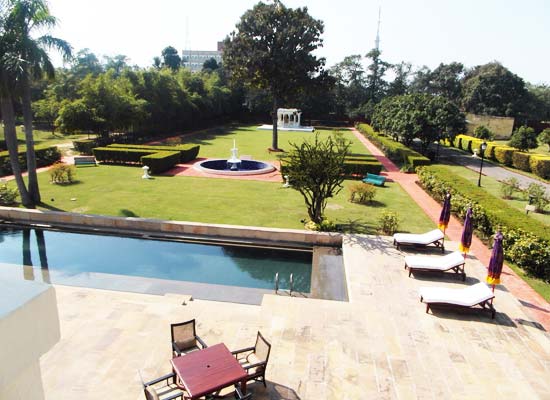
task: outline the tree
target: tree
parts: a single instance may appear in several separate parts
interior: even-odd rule
[[[216,60],[217,59],[211,58],[204,61],[203,65],[202,70],[211,71],[217,70],[220,66]]]
[[[387,83],[383,78],[387,71],[392,65],[380,59],[381,53],[380,49],[375,48],[365,55],[366,57],[371,59],[372,61],[368,68],[369,73],[367,75],[367,87],[368,99],[376,104],[383,98],[387,87]]]
[[[291,149],[286,158],[283,159],[283,171],[288,176],[292,188],[300,192],[304,198],[310,220],[317,224],[321,224],[324,218],[323,214],[326,206],[327,200],[340,192],[344,178],[344,163],[349,147],[349,143],[330,137],[323,141],[317,132],[313,141],[305,141],[299,145],[291,143]]]
[[[401,62],[401,63],[390,66],[395,74],[394,80],[388,85],[387,94],[388,96],[392,96],[403,95],[407,93],[408,89],[408,82],[412,67],[410,63],[405,62]]]
[[[282,102],[294,98],[312,83],[312,77],[321,71],[324,65],[324,59],[319,59],[311,53],[322,45],[323,23],[310,17],[306,7],[293,9],[285,7],[279,0],[275,0],[272,5],[260,2],[242,16],[234,31],[224,41],[223,64],[230,73],[233,82],[242,82],[250,88],[268,91],[272,98],[272,122],[273,126],[272,149],[278,149],[277,123],[277,110]]]
[[[15,0],[7,22],[8,29],[13,31],[16,38],[14,45],[19,59],[17,63],[18,73],[16,77],[21,98],[24,122],[27,162],[29,195],[34,203],[41,203],[37,177],[32,122],[31,93],[31,80],[39,78],[44,74],[51,79],[55,74],[55,70],[47,52],[48,49],[58,50],[67,61],[71,56],[71,47],[66,41],[47,35],[36,37],[35,33],[56,26],[56,19],[51,15],[45,2],[41,0]]]
[[[548,145],[550,152],[550,128],[546,128],[540,133],[538,137],[538,141],[542,144],[544,144]]]
[[[463,90],[462,105],[466,111],[478,114],[501,116],[507,116],[515,118],[525,116],[526,107],[528,99],[526,86],[522,78],[514,74],[497,62],[493,62],[484,65],[475,67],[466,73],[463,83]]]
[[[362,64],[360,55],[345,56],[343,61],[334,65],[328,72],[335,79],[334,94],[334,100],[336,107],[336,112],[338,116],[348,115],[354,110],[358,108],[367,101],[367,96],[365,74]]]
[[[456,62],[452,62],[448,64],[441,63],[435,70],[431,71],[428,67],[424,66],[415,72],[413,80],[410,87],[410,91],[414,93],[422,93],[443,96],[459,105],[461,99],[462,85],[462,81],[464,74],[464,68],[463,64]]]
[[[113,57],[104,56],[104,60],[105,70],[113,69],[116,76],[120,75],[124,68],[128,68],[128,62],[129,60],[127,56],[120,54]]]
[[[163,66],[167,67],[174,71],[178,70],[181,65],[181,58],[179,55],[177,50],[173,46],[169,46],[163,49],[161,54],[163,62]]]
[[[537,139],[537,135],[533,128],[525,126],[521,126],[513,132],[509,142],[509,145],[522,151],[527,151],[538,147]]]
[[[103,68],[96,55],[89,50],[87,47],[77,52],[76,56],[73,60],[71,70],[73,73],[79,80],[85,78],[89,73],[95,76],[103,72]]]
[[[32,103],[32,109],[35,117],[38,121],[43,123],[47,125],[51,130],[52,134],[55,134],[55,120],[57,119],[61,104],[58,100],[53,90],[47,89],[45,97]]]
[[[528,105],[529,103],[528,117],[530,120],[541,121],[550,121],[550,86],[545,84],[533,85],[527,84],[529,98]]]
[[[481,139],[488,140],[493,140],[494,136],[493,132],[483,125],[479,125],[481,126],[477,126],[474,130],[474,136]]]
[[[160,69],[162,66],[162,62],[160,57],[156,56],[153,59],[153,67],[157,69]]]

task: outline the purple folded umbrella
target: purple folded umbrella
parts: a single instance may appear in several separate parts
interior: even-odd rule
[[[503,234],[498,230],[494,237],[494,242],[488,269],[488,274],[486,279],[487,283],[494,285],[500,284],[500,278],[503,266],[504,257],[503,252],[503,244],[502,246]]]
[[[459,246],[460,251],[465,254],[469,252],[472,240],[473,233],[472,214],[472,210],[470,206],[466,213],[461,239]]]

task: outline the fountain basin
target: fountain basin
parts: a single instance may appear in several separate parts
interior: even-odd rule
[[[242,160],[237,164],[237,169],[231,169],[231,165],[227,159],[215,159],[213,160],[206,160],[195,164],[194,168],[200,171],[213,174],[224,175],[254,175],[268,173],[273,171],[276,169],[272,164],[254,160]]]

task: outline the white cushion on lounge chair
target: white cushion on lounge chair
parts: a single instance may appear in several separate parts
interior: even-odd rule
[[[426,269],[442,271],[446,271],[454,267],[464,264],[464,256],[458,251],[456,251],[444,256],[405,256],[405,263],[409,268],[414,269]]]
[[[419,290],[420,295],[424,303],[441,303],[457,305],[467,307],[471,307],[493,298],[494,294],[485,283],[481,282],[474,285],[460,289],[454,289],[439,287],[421,287]]]
[[[426,245],[433,243],[444,238],[444,235],[442,231],[438,229],[436,229],[429,232],[422,234],[417,234],[395,233],[393,236],[394,240],[398,243]]]

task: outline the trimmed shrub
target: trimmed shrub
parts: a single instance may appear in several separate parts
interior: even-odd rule
[[[57,161],[61,158],[61,154],[56,146],[38,145],[35,148],[36,163],[38,168],[50,165]],[[8,151],[0,152],[0,176],[12,175],[12,171]],[[19,163],[23,171],[27,170],[26,150],[24,146],[20,146],[18,154]]]
[[[398,214],[394,212],[388,211],[384,211],[379,219],[379,225],[378,227],[381,232],[386,235],[393,235],[398,229],[399,225],[399,221]]]
[[[403,144],[374,131],[370,125],[366,124],[357,124],[358,131],[360,132],[380,148],[384,154],[394,162],[400,165],[406,165],[415,167],[417,166],[430,164],[430,159],[409,148]]]
[[[141,157],[141,161],[143,165],[149,167],[151,173],[156,174],[161,173],[168,170],[172,168],[179,162],[181,154],[177,151],[165,151],[147,155]]]
[[[531,171],[530,166],[530,154],[517,151],[516,151],[512,153],[512,164],[514,167],[523,171],[529,172]]]
[[[506,165],[507,166],[512,166],[513,161],[512,156],[513,158],[513,153],[517,150],[513,148],[506,146],[495,146],[494,151],[495,160],[502,164]]]
[[[530,158],[530,170],[537,175],[545,179],[550,179],[550,156],[536,155],[532,155]]]
[[[131,163],[140,164],[141,162],[141,157],[144,156],[156,153],[155,151],[147,150],[142,150],[122,148],[105,147],[93,148],[93,153],[97,160],[101,162],[120,164],[133,164]]]
[[[170,146],[159,146],[147,145],[125,144],[112,144],[107,147],[119,148],[123,148],[145,150],[168,151],[176,151],[180,153],[180,157],[179,162],[182,163],[188,162],[196,159],[199,153],[200,147],[199,145],[184,144],[180,145]]]
[[[76,173],[76,169],[74,166],[61,162],[57,162],[49,169],[49,173],[51,178],[51,182],[57,184],[68,184],[73,183]]]
[[[521,191],[519,184],[519,182],[515,177],[511,177],[501,182],[501,186],[500,189],[502,196],[502,198],[507,199],[511,199],[513,198],[513,194],[517,191]]]
[[[344,174],[348,177],[352,178],[361,179],[368,173],[375,174],[379,175],[382,169],[382,164],[377,161],[367,161],[351,159],[351,160],[346,158],[344,162]]]
[[[472,146],[472,142],[473,138],[468,136],[465,136],[465,135],[461,138],[461,142],[460,148],[465,151],[467,151],[471,153],[473,153]]]
[[[374,185],[369,184],[361,182],[353,183],[349,188],[350,193],[349,196],[349,201],[361,204],[367,204],[371,202],[374,198],[376,193],[376,189]]]
[[[0,205],[5,206],[9,206],[15,204],[15,201],[17,197],[18,193],[16,189],[11,189],[5,184],[0,184]]]
[[[87,155],[92,155],[93,153],[93,149],[94,147],[98,147],[98,144],[96,140],[90,139],[83,139],[81,140],[74,140],[73,142],[73,146],[75,150],[82,154]]]
[[[487,143],[487,147],[485,151],[485,157],[492,160],[496,160],[495,157],[495,147],[498,145],[494,143]]]
[[[467,180],[454,174],[445,168],[438,166],[422,167],[417,171],[421,184],[434,198],[441,200],[447,192],[451,192],[453,196],[452,210],[460,219],[464,216],[468,207],[472,205],[473,213],[473,226],[487,239],[499,228],[505,236],[504,245],[505,257],[532,275],[550,281],[550,256],[547,254],[548,250],[542,251],[526,251],[526,249],[548,249],[550,245],[550,226],[533,219],[522,212],[510,206],[504,201],[482,190]],[[518,246],[521,246],[521,257],[519,253]]]

